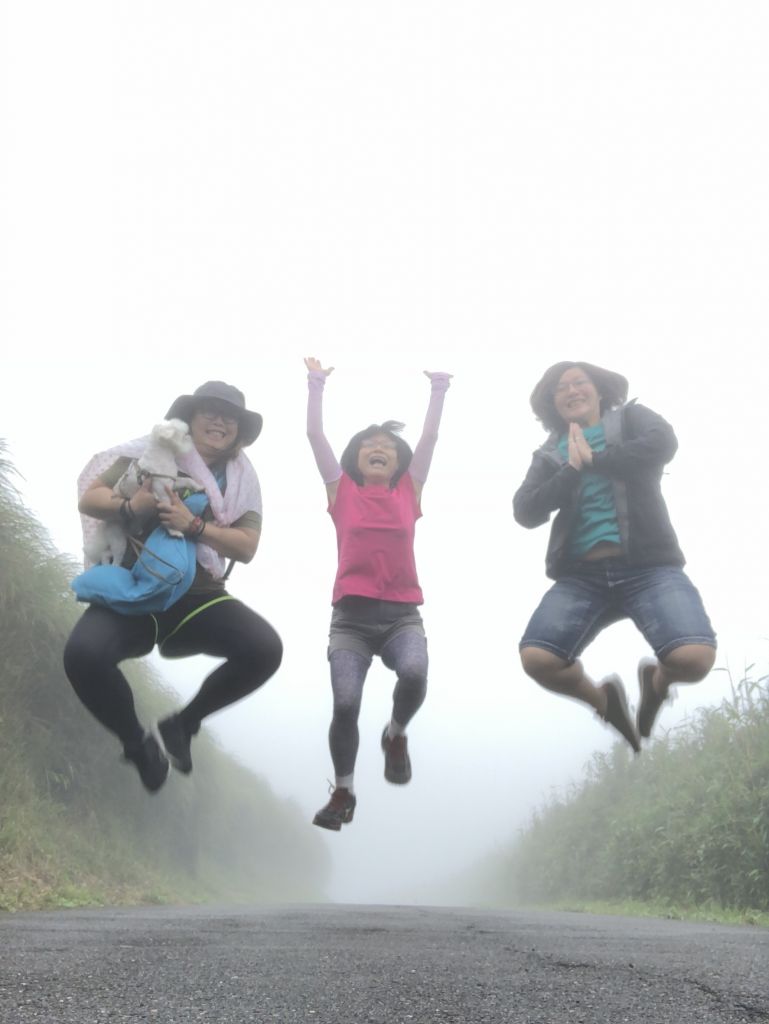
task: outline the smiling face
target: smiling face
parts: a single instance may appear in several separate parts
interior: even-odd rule
[[[195,411],[190,421],[190,432],[194,444],[205,463],[211,464],[224,455],[233,447],[238,435],[239,420],[234,408],[227,403],[212,400],[201,404]]]
[[[387,434],[378,433],[363,439],[359,450],[357,466],[364,480],[364,485],[388,485],[398,469],[398,460],[396,443]]]
[[[600,420],[601,415],[600,408],[601,397],[589,376],[579,367],[573,367],[564,372],[556,385],[553,396],[554,405],[557,413],[566,424],[575,422],[584,427],[596,425]]]

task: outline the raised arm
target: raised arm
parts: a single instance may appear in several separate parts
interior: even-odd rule
[[[423,371],[431,383],[431,394],[421,436],[415,448],[409,469],[410,476],[414,482],[418,500],[421,496],[421,492],[428,475],[437,438],[446,392],[450,385],[451,373]]]
[[[322,398],[327,376],[332,372],[333,368],[324,369],[318,359],[308,356],[304,361],[308,371],[307,435],[320,473],[326,488],[329,502],[333,504],[342,470],[323,431],[322,410]]]

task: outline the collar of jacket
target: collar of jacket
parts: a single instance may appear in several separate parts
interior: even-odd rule
[[[607,447],[621,442],[623,437],[624,411],[637,400],[633,399],[621,406],[609,410],[600,418],[604,428],[605,438]],[[558,447],[558,442],[561,435],[553,430],[548,438],[540,448],[539,453],[546,459],[559,467],[567,461]]]

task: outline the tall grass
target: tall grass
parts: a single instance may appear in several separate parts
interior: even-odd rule
[[[581,782],[539,808],[512,848],[494,864],[493,881],[486,887],[485,898],[519,902],[648,902],[693,907],[710,905],[738,911],[769,911],[769,693],[766,675],[754,679],[752,665],[719,707],[704,708],[681,725],[656,739],[636,760],[618,743],[610,753],[594,755]]]
[[[150,797],[142,788],[134,769],[121,762],[119,743],[92,720],[74,696],[60,663],[64,643],[80,612],[68,584],[77,567],[54,549],[46,532],[23,505],[14,483],[14,470],[0,440],[0,909],[76,903],[204,898],[313,899],[321,897],[329,867],[324,845],[291,803],[276,799],[266,783],[217,748],[204,729],[195,744],[195,771],[191,779],[172,776],[159,794]],[[159,716],[173,705],[173,697],[144,665],[131,664],[127,672],[146,720]]]

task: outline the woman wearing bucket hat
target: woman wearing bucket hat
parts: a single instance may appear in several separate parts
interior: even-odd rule
[[[663,469],[676,453],[677,441],[671,426],[655,412],[627,398],[628,382],[621,374],[584,362],[562,361],[548,368],[531,395],[532,410],[551,436],[534,454],[526,478],[512,499],[516,522],[527,528],[539,527],[555,515],[546,556],[546,572],[555,582],[532,615],[519,646],[523,668],[542,687],[587,703],[638,752],[641,738],[649,738],[655,719],[675,682],[696,682],[708,675],[715,658],[716,638],[698,592],[682,569],[684,561],[660,488]],[[643,657],[638,666],[640,697],[636,721],[631,718],[622,681],[613,673],[596,685],[585,672],[578,656],[606,625],[630,617],[645,637],[656,657]]]
[[[253,692],[275,673],[282,659],[282,645],[278,634],[264,619],[225,591],[227,561],[249,563],[256,553],[261,529],[262,508],[258,477],[243,450],[257,439],[262,427],[262,415],[247,409],[243,392],[221,381],[210,381],[174,401],[166,416],[188,422],[193,449],[178,459],[181,472],[203,487],[208,504],[195,516],[176,493],[169,492],[167,502],[156,501],[148,480],[130,500],[115,495],[113,488],[133,458],[142,452],[146,438],[128,442],[93,457],[79,476],[80,506],[86,534],[96,520],[120,520],[140,542],[159,524],[195,540],[196,570],[190,590],[165,612],[129,615],[92,603],[75,626],[64,650],[64,667],[78,697],[93,715],[122,741],[126,760],[135,765],[148,791],[156,792],[166,779],[170,762],[185,775],[192,770],[190,744],[204,718]],[[202,653],[225,660],[206,679],[190,703],[157,724],[163,747],[138,721],[130,686],[118,666],[122,660],[147,655],[157,643],[161,655],[176,659]],[[123,565],[134,557],[130,546]]]
[[[405,728],[422,704],[426,693],[428,660],[425,634],[418,606],[423,602],[414,560],[414,527],[421,514],[420,501],[438,434],[444,399],[452,375],[426,372],[431,384],[431,395],[422,435],[413,453],[399,434],[402,424],[391,421],[370,426],[352,437],[338,462],[324,434],[322,422],[322,392],[331,369],[324,369],[316,358],[307,358],[308,380],[307,434],[327,492],[329,510],[337,532],[339,563],[334,586],[328,654],[334,703],[329,742],[336,782],[329,802],[314,816],[314,825],[337,831],[352,820],[356,804],[353,776],[358,746],[358,719],[364,682],[374,654],[397,675],[391,716],[381,736],[385,780],[398,785],[410,782],[411,768]]]

